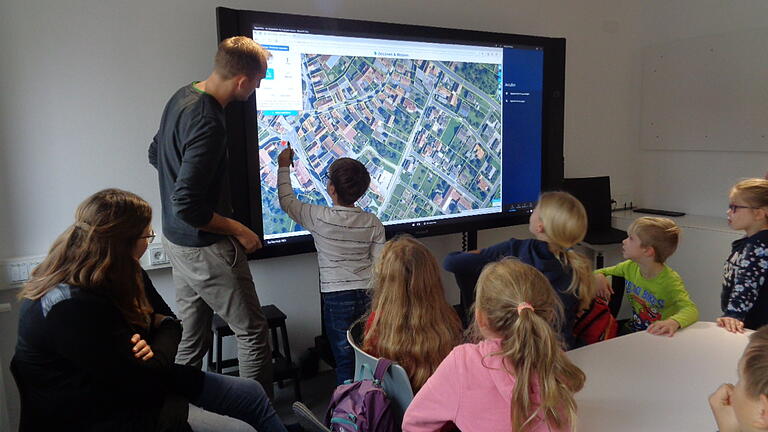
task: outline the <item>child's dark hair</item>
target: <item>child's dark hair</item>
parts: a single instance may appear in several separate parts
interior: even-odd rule
[[[354,159],[345,157],[338,159],[332,163],[328,169],[328,176],[335,189],[340,205],[352,205],[365,194],[370,184],[370,176],[365,166],[360,162]]]

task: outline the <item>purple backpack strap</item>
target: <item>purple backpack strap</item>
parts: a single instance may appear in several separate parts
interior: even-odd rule
[[[385,358],[380,358],[377,362],[376,368],[374,374],[373,379],[381,381],[389,368],[393,362]]]

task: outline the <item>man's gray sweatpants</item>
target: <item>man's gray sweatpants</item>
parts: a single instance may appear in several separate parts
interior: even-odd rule
[[[261,308],[244,249],[235,239],[228,237],[206,247],[193,247],[179,246],[163,238],[163,244],[172,266],[179,317],[182,321],[183,331],[176,358],[177,363],[201,368],[203,358],[211,347],[212,341],[211,324],[214,310],[227,322],[237,338],[240,376],[257,380],[261,383],[268,395],[272,395],[272,366],[271,351],[268,340],[268,324]]]

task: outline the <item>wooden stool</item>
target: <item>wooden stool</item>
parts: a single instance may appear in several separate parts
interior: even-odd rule
[[[282,388],[283,380],[292,379],[294,383],[294,391],[296,400],[301,401],[299,373],[299,368],[292,362],[291,357],[286,324],[287,316],[278,308],[274,305],[264,305],[262,310],[266,317],[271,335],[271,340],[273,371],[273,379]],[[208,370],[222,373],[226,369],[238,366],[238,358],[223,359],[222,346],[223,338],[235,335],[228,325],[218,314],[214,314],[212,321],[212,329],[214,336],[213,344],[207,355],[208,361]],[[237,375],[238,370],[227,372],[232,375]],[[278,329],[281,331],[278,337]],[[214,361],[214,354],[217,359]]]

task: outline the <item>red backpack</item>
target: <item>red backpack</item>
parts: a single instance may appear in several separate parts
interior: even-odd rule
[[[601,297],[596,297],[592,302],[588,310],[584,311],[575,321],[573,332],[574,337],[581,343],[585,345],[591,344],[613,338],[617,335],[618,327],[617,321],[611,313],[607,300]]]

